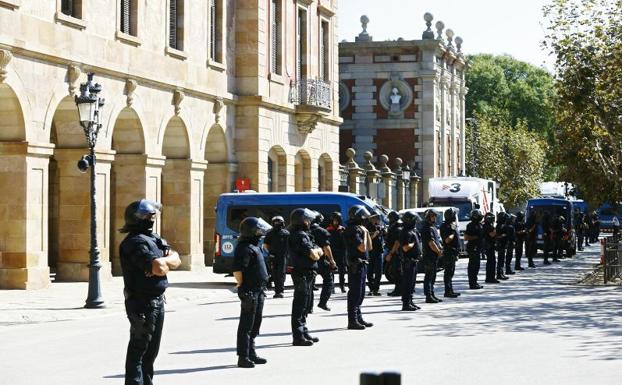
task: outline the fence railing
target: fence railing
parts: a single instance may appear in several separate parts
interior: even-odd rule
[[[605,284],[616,279],[622,279],[622,239],[618,236],[616,237],[610,236],[603,239],[603,251],[602,260],[604,275],[604,282]]]
[[[293,82],[290,92],[290,98],[291,102],[297,105],[304,105],[322,108],[330,110],[331,108],[331,89],[330,84],[318,79],[301,79],[294,83]]]

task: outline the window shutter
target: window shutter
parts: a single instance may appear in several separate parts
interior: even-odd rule
[[[278,35],[277,37],[278,30],[277,17],[278,7],[277,0],[271,0],[271,36],[272,40],[271,49],[271,72],[276,73],[278,68],[277,63],[278,57],[277,53],[278,47]]]
[[[216,24],[217,23],[216,16],[216,0],[210,0],[210,45],[209,50],[210,48],[210,59],[216,62],[216,29],[217,31]]]
[[[172,48],[177,48],[177,0],[170,0],[169,19],[169,46]]]
[[[121,32],[128,34],[130,33],[130,1],[132,0],[121,0],[121,5],[120,3],[121,11],[121,15],[120,26]]]
[[[320,78],[324,81],[326,77],[325,70],[325,61],[326,57],[325,52],[325,25],[322,21],[320,24],[320,45],[319,49],[320,53]]]

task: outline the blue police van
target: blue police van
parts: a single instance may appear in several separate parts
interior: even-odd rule
[[[606,232],[611,232],[613,229],[613,218],[617,216],[619,223],[622,223],[622,203],[618,203],[618,205],[612,205],[609,203],[605,203],[597,209],[597,213],[599,218],[601,231]]]
[[[269,223],[272,217],[281,215],[288,226],[290,212],[297,208],[303,207],[320,212],[327,220],[333,212],[340,212],[346,222],[348,215],[348,209],[354,205],[363,205],[372,213],[380,214],[384,221],[389,211],[368,198],[350,193],[319,192],[315,193],[265,193],[246,192],[242,193],[229,193],[223,194],[219,197],[216,208],[216,218],[214,239],[215,243],[215,255],[213,272],[227,274],[231,272],[234,251],[237,243],[239,224],[245,218],[251,216],[263,218]]]
[[[526,213],[527,217],[535,211],[538,224],[536,228],[537,235],[536,242],[539,249],[544,250],[544,230],[542,224],[542,218],[546,212],[551,216],[551,221],[556,217],[562,215],[565,219],[565,223],[564,227],[568,230],[568,234],[564,238],[562,242],[562,248],[566,251],[566,255],[572,256],[576,254],[576,236],[574,222],[574,210],[575,206],[581,208],[581,203],[575,205],[575,201],[566,199],[556,198],[537,198],[528,200]]]

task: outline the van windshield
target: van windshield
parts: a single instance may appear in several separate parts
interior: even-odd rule
[[[467,201],[445,200],[447,201],[439,200],[434,200],[434,206],[441,206],[454,207],[459,209],[458,217],[458,221],[470,221],[470,215],[473,208],[471,201]]]
[[[569,215],[569,205],[528,205],[528,215],[535,211],[538,223],[541,223],[545,213],[549,214],[551,220],[560,215],[564,216],[567,224],[571,224],[572,215]]]
[[[227,218],[227,227],[234,232],[238,232],[240,222],[245,218],[250,216],[262,218],[269,223],[274,216],[282,216],[285,220],[286,227],[289,223],[290,212],[297,208],[304,207],[315,211],[319,211],[324,217],[325,221],[324,226],[333,212],[341,212],[340,205],[320,205],[316,204],[314,205],[255,205],[239,206],[233,205],[228,207]]]

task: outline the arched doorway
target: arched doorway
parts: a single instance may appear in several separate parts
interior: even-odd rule
[[[215,239],[215,207],[219,196],[223,193],[230,192],[233,182],[231,178],[232,173],[231,166],[228,155],[228,146],[226,136],[223,128],[217,124],[210,128],[205,145],[205,158],[208,162],[205,174],[204,183],[204,235],[203,240],[204,246],[205,262],[208,266],[213,264]]]
[[[331,157],[327,153],[323,153],[320,157],[318,161],[318,191],[333,191],[333,163]]]
[[[287,155],[281,146],[273,146],[268,153],[267,166],[267,174],[268,176],[267,187],[268,192],[283,192],[287,191]]]
[[[311,191],[311,160],[309,154],[304,150],[299,150],[295,157],[295,191],[298,192]]]
[[[146,168],[145,139],[143,133],[143,127],[137,114],[132,108],[124,108],[119,114],[114,125],[112,139],[112,149],[116,152],[111,172],[111,206],[112,210],[111,217],[111,261],[113,275],[122,275],[119,259],[118,248],[125,235],[118,232],[124,223],[124,211],[129,203],[146,197]]]

